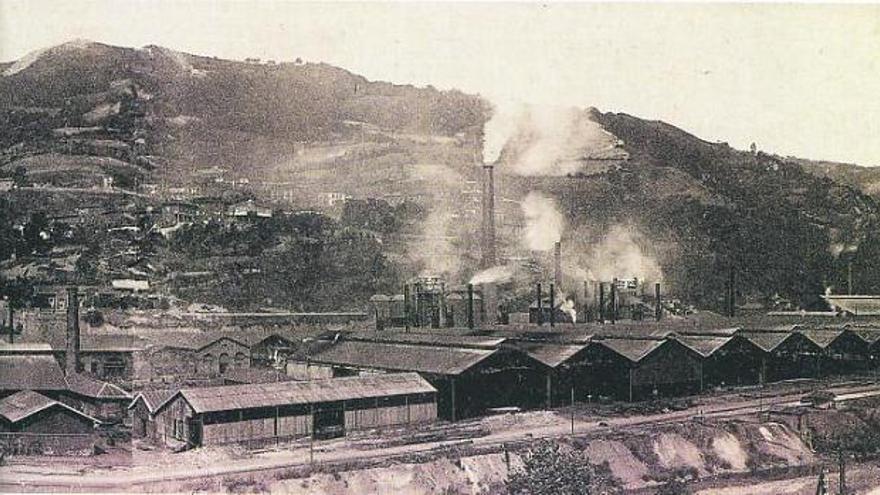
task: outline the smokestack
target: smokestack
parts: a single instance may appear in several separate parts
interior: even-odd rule
[[[542,287],[541,283],[537,283],[537,323],[540,327],[543,323],[543,315],[542,292]]]
[[[79,316],[79,301],[78,292],[76,287],[69,287],[67,290],[68,294],[67,309],[67,341],[65,357],[66,364],[65,369],[67,376],[79,371],[80,367],[80,339]]]
[[[496,263],[495,215],[494,202],[494,174],[492,165],[483,165],[484,172],[483,179],[482,210],[482,228],[481,265],[483,269],[492,268]]]
[[[404,317],[405,329],[408,333],[410,326],[410,321],[411,317],[410,312],[410,289],[409,284],[404,284]]]
[[[610,321],[612,325],[614,324],[617,316],[616,295],[616,290],[617,280],[618,279],[614,278],[611,286],[610,297],[610,307],[611,305],[610,314]]]
[[[605,301],[604,282],[598,282],[598,295],[599,299],[598,308],[598,318],[600,323],[605,323],[605,309],[604,311]]]
[[[561,251],[561,242],[557,241],[554,245],[554,282],[557,287],[560,287],[562,282],[562,274]]]
[[[473,284],[467,284],[467,293],[468,297],[467,304],[467,324],[469,329],[474,329],[474,299]]]
[[[655,283],[655,317],[656,321],[660,321],[662,316],[661,297],[661,287],[660,283]]]
[[[550,286],[550,325],[551,327],[555,326],[555,285],[551,283]]]
[[[589,298],[588,281],[584,279],[583,284],[583,306],[584,322],[592,322],[592,317],[590,312],[589,303]]]

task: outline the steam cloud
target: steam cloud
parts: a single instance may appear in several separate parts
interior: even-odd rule
[[[525,220],[525,228],[523,240],[523,245],[533,251],[547,251],[553,249],[555,243],[561,239],[565,223],[562,214],[558,211],[555,201],[538,192],[532,191],[526,196],[521,205]]]
[[[460,255],[453,243],[453,237],[449,235],[452,216],[450,212],[441,206],[437,205],[430,212],[422,224],[421,237],[410,244],[408,251],[415,262],[422,266],[420,276],[443,276],[450,279],[455,278],[460,269]]]
[[[468,283],[475,284],[502,283],[512,280],[515,271],[513,267],[509,266],[495,266],[477,273],[471,279]]]
[[[496,106],[496,111],[484,127],[483,158],[486,163],[497,162],[506,148],[510,154],[503,159],[509,163],[508,171],[524,176],[561,176],[578,172],[582,166],[581,160],[585,158],[598,158],[623,157],[625,152],[617,148],[618,140],[590,118],[588,113],[571,107],[525,106],[513,107],[509,106]]]
[[[591,272],[597,276],[599,280],[609,281],[615,278],[639,278],[640,280],[657,282],[662,280],[662,270],[654,257],[646,253],[639,243],[640,239],[638,232],[634,227],[623,225],[614,225],[605,235],[601,242],[595,246],[587,262]]]

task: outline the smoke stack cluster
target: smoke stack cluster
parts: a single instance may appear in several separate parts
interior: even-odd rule
[[[65,369],[67,376],[80,371],[80,339],[79,316],[79,297],[77,288],[71,287],[67,289],[67,320],[66,324],[67,330],[67,340],[65,356]]]
[[[482,204],[482,225],[481,268],[486,269],[493,267],[496,263],[496,239],[495,228],[494,173],[492,165],[484,165]]]

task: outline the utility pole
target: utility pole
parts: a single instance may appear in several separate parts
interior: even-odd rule
[[[571,390],[571,434],[574,435],[575,429],[575,414],[574,410],[575,396],[574,388],[572,385]]]
[[[846,487],[846,465],[845,456],[842,449],[838,451],[839,473],[839,489],[838,491],[839,495],[848,495]]]

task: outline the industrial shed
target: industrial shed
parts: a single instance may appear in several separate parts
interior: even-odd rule
[[[98,420],[65,404],[33,391],[25,390],[6,397],[0,401],[0,447],[5,453],[37,455],[56,455],[87,454],[91,452],[96,438],[95,427],[100,424]]]
[[[542,364],[521,352],[510,349],[479,349],[441,346],[369,342],[341,341],[309,355],[299,366],[322,367],[331,368],[335,376],[340,376],[372,371],[417,372],[427,379],[439,392],[438,400],[439,416],[452,420],[477,415],[491,408],[512,406],[519,407],[532,407],[542,404],[544,399],[544,368]]]
[[[140,438],[155,439],[157,435],[156,431],[155,414],[158,408],[179,391],[175,389],[144,390],[137,394],[128,407],[129,412],[133,438]]]
[[[765,375],[768,381],[776,381],[788,379],[818,376],[820,369],[820,361],[823,348],[802,334],[793,330],[749,330],[739,333],[744,337],[761,348],[767,353],[766,358]]]
[[[841,327],[839,328],[807,329],[799,329],[798,332],[803,335],[822,349],[819,359],[818,374],[846,374],[864,371],[870,367],[870,346],[857,334],[848,329]]]
[[[192,447],[241,442],[250,443],[267,443],[313,435],[322,438],[344,435],[349,430],[431,422],[437,418],[436,389],[414,372],[363,376],[303,382],[289,382],[182,389],[156,408],[154,439],[160,443],[182,443]]]
[[[702,370],[704,386],[712,386],[749,385],[763,383],[764,379],[763,373],[765,353],[761,348],[744,337],[737,335],[732,336],[678,336],[677,340],[701,356],[703,360]]]
[[[609,352],[594,352],[591,359],[599,381],[607,381],[617,384],[617,394],[620,395],[621,385],[625,384],[625,396],[631,401],[639,397],[647,397],[655,395],[676,395],[681,393],[703,390],[703,365],[701,355],[674,339],[653,340],[647,339],[604,339],[596,341],[589,347],[592,352],[604,348],[618,359],[609,358]]]

